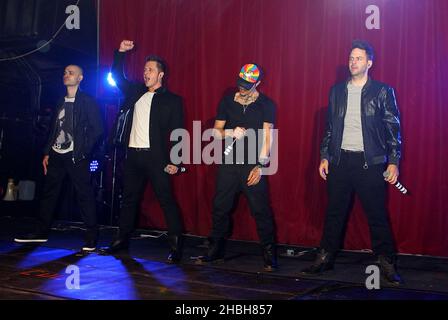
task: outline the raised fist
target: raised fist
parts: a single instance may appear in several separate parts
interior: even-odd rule
[[[120,45],[119,51],[122,52],[126,52],[132,50],[134,47],[134,45],[133,41],[129,40],[123,40]]]

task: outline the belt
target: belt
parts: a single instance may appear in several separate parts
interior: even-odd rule
[[[355,151],[351,150],[341,149],[342,152],[347,153],[361,154],[365,152],[363,151]]]
[[[150,148],[139,148],[129,147],[130,150],[137,151],[137,152],[144,151],[150,151]]]

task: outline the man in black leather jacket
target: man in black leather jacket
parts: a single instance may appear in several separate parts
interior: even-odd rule
[[[83,69],[76,65],[70,65],[65,68],[63,82],[67,89],[67,95],[58,101],[58,108],[54,117],[48,141],[44,148],[43,167],[46,178],[42,197],[40,202],[39,223],[35,232],[15,239],[19,243],[40,243],[48,241],[48,235],[53,219],[62,184],[66,175],[70,177],[77,195],[79,207],[86,227],[85,241],[82,251],[95,251],[97,242],[97,227],[96,206],[93,187],[90,182],[90,156],[96,144],[103,134],[103,123],[98,105],[94,99],[80,90],[79,86],[83,78]]]
[[[372,248],[377,257],[382,274],[391,284],[401,284],[401,279],[396,270],[396,251],[387,215],[385,202],[386,192],[386,181],[395,185],[399,174],[398,166],[401,153],[400,118],[393,89],[386,84],[373,80],[367,74],[373,63],[373,49],[366,41],[355,40],[352,45],[349,61],[351,77],[348,81],[333,86],[330,93],[326,127],[320,149],[321,159],[319,174],[327,183],[329,200],[319,254],[311,266],[301,272],[306,275],[319,274],[333,267],[335,257],[342,244],[344,231],[353,190],[357,193],[366,212],[371,233]],[[385,169],[389,173],[385,179],[383,175]]]
[[[135,228],[137,214],[146,182],[150,181],[157,199],[163,211],[168,229],[168,240],[170,251],[167,259],[168,263],[180,263],[182,252],[182,237],[183,225],[178,205],[173,194],[169,176],[177,173],[179,168],[170,162],[169,151],[169,136],[173,130],[183,128],[183,105],[181,97],[169,91],[163,84],[166,68],[164,61],[159,56],[148,56],[143,72],[144,83],[128,81],[123,73],[125,53],[135,48],[133,41],[123,40],[115,53],[112,71],[118,87],[123,93],[125,97],[123,112],[124,119],[118,129],[117,139],[126,149],[126,159],[124,165],[123,190],[122,206],[120,211],[119,224],[119,232],[108,247],[101,251],[106,254],[111,254],[128,249],[130,237]]]

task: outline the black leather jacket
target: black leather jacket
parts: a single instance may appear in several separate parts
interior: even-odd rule
[[[72,155],[72,159],[74,163],[90,157],[96,144],[102,136],[104,131],[104,126],[99,107],[94,99],[90,96],[82,92],[78,89],[75,97],[75,101],[73,111],[73,133],[74,149]],[[53,116],[52,125],[49,137],[43,151],[44,155],[48,155],[55,141],[57,132],[57,117],[64,103],[64,98],[61,98],[58,103],[58,107]]]
[[[361,99],[361,118],[365,160],[367,165],[372,165],[385,163],[398,165],[401,153],[400,117],[393,88],[386,84],[373,80],[369,78],[362,90]],[[347,108],[347,82],[337,84],[331,88],[327,113],[327,118],[326,127],[320,149],[321,159],[327,159],[331,163],[339,163],[340,159],[345,117]]]

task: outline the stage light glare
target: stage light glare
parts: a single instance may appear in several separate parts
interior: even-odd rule
[[[112,74],[113,73],[109,72],[107,78],[107,80],[110,86],[115,87],[116,87],[116,83],[112,76]]]

